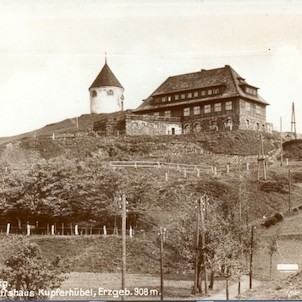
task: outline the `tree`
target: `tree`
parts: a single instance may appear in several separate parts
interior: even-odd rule
[[[65,278],[62,274],[65,270],[60,266],[59,259],[57,257],[53,263],[47,263],[42,257],[40,248],[36,244],[21,238],[22,239],[13,240],[10,249],[14,251],[5,261],[6,268],[2,269],[0,273],[0,279],[8,282],[8,286],[6,289],[6,298],[11,299],[33,300],[42,299],[46,299],[47,297],[40,293],[39,290],[48,290],[58,288]]]

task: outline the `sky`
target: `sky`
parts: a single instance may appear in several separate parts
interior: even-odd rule
[[[302,1],[280,1],[276,0],[258,1],[198,0],[150,1],[110,0],[56,0],[40,1],[22,0],[8,1],[0,0],[0,137],[18,134],[37,129],[47,124],[90,113],[88,89],[104,65],[106,51],[109,66],[125,89],[125,109],[135,109],[165,80],[170,76],[231,65],[249,84],[259,87],[259,94],[271,105],[267,107],[267,122],[273,123],[276,130],[280,130],[280,119],[282,115],[283,131],[290,131],[292,102],[295,102],[297,131],[302,133],[302,93]]]

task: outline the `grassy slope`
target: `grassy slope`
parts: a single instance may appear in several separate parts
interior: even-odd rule
[[[58,132],[71,131],[75,130],[75,123],[71,120],[66,120],[61,123],[47,126],[37,131],[37,138],[26,135],[13,138],[14,146],[9,148],[2,144],[1,159],[5,161],[5,165],[22,164],[28,164],[45,160],[56,165],[67,160],[72,162],[85,161],[105,162],[111,160],[131,160],[148,159],[162,161],[202,164],[218,163],[224,165],[229,162],[233,163],[234,169],[230,175],[218,177],[203,175],[199,178],[190,174],[186,180],[181,173],[170,173],[168,182],[164,182],[165,176],[163,170],[125,170],[121,171],[132,177],[142,178],[147,175],[152,180],[158,183],[158,190],[161,194],[155,198],[156,204],[150,208],[148,215],[157,225],[154,229],[163,224],[173,229],[175,221],[192,218],[192,207],[188,207],[191,201],[186,198],[173,198],[177,196],[189,196],[192,191],[207,192],[214,200],[226,192],[238,192],[238,183],[235,169],[237,158],[229,155],[254,155],[258,153],[258,135],[253,132],[230,132],[208,133],[198,136],[152,137],[95,137],[90,135],[63,140],[52,140],[51,135],[54,131]],[[119,239],[115,238],[44,238],[36,239],[48,259],[59,253],[66,260],[73,270],[80,271],[115,271],[120,269],[119,253],[113,255],[112,251],[120,251]],[[286,199],[287,190],[286,185],[287,167],[280,168],[276,165],[269,170],[269,180],[257,182],[255,171],[243,173],[242,190],[244,205],[249,207],[249,220],[260,220],[263,215],[268,216],[278,211],[286,211],[287,207]],[[155,238],[156,233],[141,235],[129,242],[128,248],[130,272],[154,273],[158,272],[158,249]],[[298,170],[293,182],[293,206],[299,205],[302,195],[299,185],[302,181]],[[174,272],[181,271],[184,264],[176,257],[172,247],[167,247],[167,255]],[[80,117],[80,126],[81,130],[92,128],[92,121],[100,119],[97,115],[87,115]],[[265,150],[272,150],[278,143],[274,136],[265,136]],[[293,158],[300,159],[302,149],[293,144],[285,149],[288,155],[295,149]],[[205,150],[213,152],[213,154],[203,154]],[[10,140],[6,139],[1,142],[6,142]]]

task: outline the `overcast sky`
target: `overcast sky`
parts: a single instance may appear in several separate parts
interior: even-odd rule
[[[279,118],[283,116],[283,130],[290,130],[291,114],[291,104],[295,101],[297,126],[297,131],[302,132],[302,101],[302,1],[165,1],[99,1],[85,0],[31,1],[27,0],[4,1],[0,0],[0,100],[1,104],[0,117],[0,136],[7,136],[21,133],[39,128],[49,123],[89,113],[89,96],[88,89],[104,64],[104,53],[107,52],[109,66],[125,89],[125,108],[137,108],[143,99],[148,96],[169,76],[230,65],[250,84],[260,88],[259,93],[270,105],[267,110],[267,121],[274,123],[275,128],[279,130]]]

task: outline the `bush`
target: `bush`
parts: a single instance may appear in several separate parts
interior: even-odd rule
[[[283,220],[284,217],[283,216],[281,213],[277,213],[273,216],[278,222]]]
[[[302,205],[301,205],[297,207],[299,208],[298,209],[302,210]]]
[[[275,225],[277,223],[277,219],[274,217],[269,217],[262,225],[266,227],[267,228],[271,226],[271,225]]]
[[[298,208],[293,208],[292,212],[293,211],[295,213],[299,212],[298,211]]]
[[[21,239],[19,239],[12,243],[11,253],[5,260],[5,268],[1,270],[0,275],[1,280],[4,280],[8,282],[7,291],[5,294],[8,298],[12,298],[18,300],[25,300],[44,299],[48,298],[38,293],[40,288],[45,290],[58,288],[65,278],[61,275],[64,271],[59,264],[59,257],[52,263],[47,263],[42,257],[41,249],[34,243]],[[18,297],[17,291],[23,292],[25,294]]]

